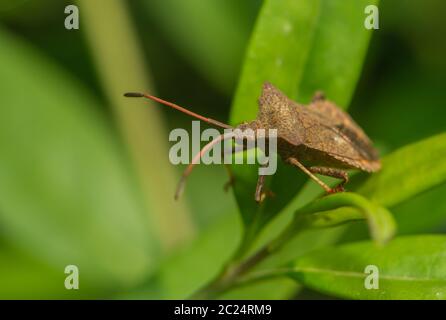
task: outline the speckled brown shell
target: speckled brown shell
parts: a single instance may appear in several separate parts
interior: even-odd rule
[[[295,154],[296,158],[305,158],[318,157],[318,165],[331,165],[338,162],[345,168],[356,168],[364,171],[373,172],[379,170],[381,166],[378,155],[370,140],[359,126],[354,122],[352,118],[333,103],[322,98],[315,100],[307,106],[301,105],[287,98],[284,94],[269,83],[265,83],[259,101],[259,111],[256,123],[257,127],[278,129],[278,137],[291,145],[282,150],[282,154],[290,155],[290,151],[301,153],[303,152],[307,154]]]

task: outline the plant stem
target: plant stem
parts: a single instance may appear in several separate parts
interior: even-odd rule
[[[244,237],[235,255],[217,277],[204,287],[191,296],[192,299],[210,299],[236,286],[249,282],[249,278],[240,278],[245,274],[252,269],[266,258],[279,250],[292,238],[304,230],[311,228],[324,228],[331,227],[350,222],[367,219],[372,213],[364,214],[364,208],[368,206],[368,202],[363,198],[354,194],[349,193],[343,194],[333,195],[319,199],[296,211],[293,219],[289,225],[274,239],[254,254],[245,260],[242,259],[247,247],[252,239],[249,235]],[[342,212],[336,209],[340,208],[344,208]]]
[[[250,270],[256,265],[260,262],[264,260],[270,254],[268,245],[260,250],[252,256],[246,260],[240,263],[234,262],[230,262],[215,279],[202,288],[193,295],[192,294],[191,299],[209,299],[214,298],[218,295],[226,291],[231,288],[238,278]]]
[[[273,253],[281,249],[288,241],[292,237],[298,234],[303,228],[297,224],[302,220],[298,219],[294,219],[292,223],[277,237],[263,247],[254,254],[245,260],[239,261],[242,250],[245,246],[243,241],[233,258],[213,280],[203,287],[190,297],[192,299],[211,299],[221,294],[234,287],[241,276],[245,274]]]

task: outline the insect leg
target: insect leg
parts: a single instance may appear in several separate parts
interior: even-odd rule
[[[264,192],[263,194],[263,189],[265,182],[265,175],[259,175],[258,177],[255,194],[255,201],[259,203],[261,203],[264,199],[266,194]]]
[[[326,99],[325,96],[325,94],[321,91],[316,91],[312,98],[312,102],[322,101]]]
[[[327,167],[309,167],[308,169],[313,173],[332,177],[336,178],[341,179],[343,180],[343,184],[347,183],[349,180],[348,174],[344,171],[339,169]]]
[[[259,175],[258,177],[255,194],[255,198],[254,196],[256,202],[260,203],[264,201],[266,197],[273,197],[276,195],[272,191],[265,188],[265,179],[266,175]],[[261,166],[268,166],[268,164],[265,164]]]
[[[331,193],[339,192],[340,191],[344,191],[344,187],[343,187],[349,180],[348,173],[342,170],[334,168],[324,167],[312,167],[308,168],[312,173],[319,174],[336,178],[344,180],[340,183],[340,184],[331,190]]]
[[[234,175],[229,164],[225,164],[225,168],[228,174],[229,178],[229,180],[224,184],[224,188],[223,186],[225,192],[228,192],[229,188],[234,185],[235,179]]]
[[[322,187],[327,193],[331,193],[332,191],[332,189],[317,177],[308,169],[296,159],[291,157],[285,161],[292,165],[297,167],[303,171],[305,173],[312,179]]]
[[[229,178],[229,179],[224,185],[224,191],[227,192],[231,186],[233,186],[235,181],[235,177],[233,173],[229,164],[225,164],[225,168],[228,174]],[[232,153],[230,154],[238,153],[238,152],[247,150],[249,149],[245,146],[247,145],[236,145],[232,151],[232,147],[227,153],[224,149],[221,154],[224,159],[225,154]]]

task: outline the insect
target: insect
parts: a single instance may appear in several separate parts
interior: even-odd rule
[[[328,193],[332,193],[344,191],[344,186],[349,179],[346,169],[357,169],[368,172],[378,171],[381,167],[379,157],[370,140],[364,132],[349,115],[336,106],[333,102],[327,100],[320,91],[315,94],[310,104],[306,106],[294,102],[269,82],[264,82],[259,102],[258,118],[250,122],[245,122],[235,127],[244,130],[249,128],[255,131],[259,129],[277,129],[277,152],[284,162],[300,169],[323,188]],[[147,94],[139,93],[125,93],[125,97],[142,97],[153,100],[183,112],[207,123],[226,129],[234,127],[215,120],[204,117],[177,105]],[[184,172],[176,194],[176,199],[183,190],[184,182],[192,170],[194,163],[215,145],[226,139],[233,139],[234,135],[223,134],[210,142],[197,154]],[[264,190],[265,176],[259,174],[255,194],[255,201],[262,202],[267,194]],[[332,189],[315,175],[315,174],[333,177],[343,181]]]

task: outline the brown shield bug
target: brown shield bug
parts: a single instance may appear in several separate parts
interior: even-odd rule
[[[277,152],[285,162],[302,170],[328,193],[332,193],[344,190],[344,184],[348,182],[348,175],[345,169],[357,169],[368,172],[374,172],[379,170],[381,166],[378,154],[369,138],[350,116],[324,97],[323,93],[317,92],[314,96],[311,103],[307,106],[296,103],[267,81],[263,86],[259,102],[258,118],[250,122],[243,123],[234,128],[244,129],[252,129],[254,132],[259,129],[277,129]],[[147,94],[139,93],[125,93],[125,97],[144,97],[166,105],[213,125],[226,129],[233,129],[231,126],[209,118],[204,117],[177,105]],[[176,199],[182,191],[184,182],[198,159],[215,145],[226,139],[234,139],[234,134],[224,134],[210,142],[197,154],[184,172],[176,193]],[[265,176],[259,175],[255,195],[255,201],[261,202],[266,194],[263,190]],[[329,176],[342,179],[341,183],[332,189],[314,174]]]

